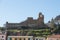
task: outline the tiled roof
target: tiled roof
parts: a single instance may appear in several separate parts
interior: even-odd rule
[[[60,38],[60,35],[50,35],[52,36],[48,36],[47,38]]]

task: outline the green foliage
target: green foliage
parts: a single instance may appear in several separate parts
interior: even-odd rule
[[[58,34],[60,34],[60,24],[56,25],[57,26],[53,29],[55,29],[53,33]]]
[[[0,27],[1,32],[2,31],[6,29],[4,27]]]
[[[26,33],[26,35],[33,36],[44,36],[45,35],[46,36],[51,34],[51,30],[49,29],[34,29],[36,30],[32,29],[28,29],[30,30],[24,29],[26,30],[8,30],[8,31],[16,33],[14,32],[20,32],[20,35],[22,32],[22,34]]]

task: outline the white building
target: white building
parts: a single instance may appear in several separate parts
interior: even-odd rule
[[[36,37],[33,39],[38,40],[46,40],[46,38],[44,37]]]

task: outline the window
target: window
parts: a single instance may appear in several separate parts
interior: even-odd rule
[[[58,38],[57,40],[59,40]]]
[[[0,40],[4,40],[5,39],[0,39]]]
[[[51,38],[50,40],[52,40]]]
[[[4,36],[1,37],[4,38]]]
[[[25,38],[23,39],[25,40]]]
[[[36,40],[38,40],[37,38]]]
[[[30,38],[27,39],[30,40]]]
[[[5,34],[5,32],[2,32],[2,34]]]
[[[38,40],[42,40],[44,39],[40,39]]]
[[[12,40],[12,38],[9,39]]]
[[[17,40],[17,38],[14,39]]]
[[[18,39],[21,40],[21,38]]]

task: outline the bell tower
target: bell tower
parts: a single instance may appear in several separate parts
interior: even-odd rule
[[[40,25],[44,23],[44,14],[43,16],[42,12],[40,12],[38,18],[38,25]]]

